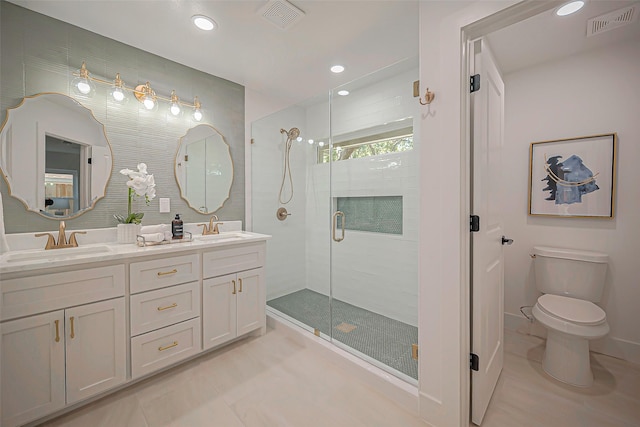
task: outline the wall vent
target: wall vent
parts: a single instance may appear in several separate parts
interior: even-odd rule
[[[587,20],[587,36],[590,37],[634,22],[638,17],[638,9],[637,5],[633,5]]]
[[[304,17],[304,12],[285,0],[271,0],[261,8],[258,12],[262,17],[282,30],[286,30],[288,29]]]

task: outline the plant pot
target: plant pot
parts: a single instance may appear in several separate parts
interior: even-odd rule
[[[137,235],[139,235],[141,231],[141,224],[117,224],[117,243],[135,243]]]

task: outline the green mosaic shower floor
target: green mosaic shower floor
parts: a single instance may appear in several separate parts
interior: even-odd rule
[[[412,359],[411,354],[412,345],[418,342],[418,328],[335,299],[333,299],[333,331],[330,326],[330,311],[329,297],[307,289],[303,289],[281,297],[268,301],[267,305],[294,319],[319,330],[326,335],[332,335],[334,339],[414,379],[418,379],[418,367],[417,360]]]

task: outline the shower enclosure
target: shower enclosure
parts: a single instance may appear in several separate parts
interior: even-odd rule
[[[252,123],[252,231],[272,235],[267,248],[267,311],[332,342],[336,345],[411,383],[417,383],[418,297],[418,234],[419,180],[416,127],[419,102],[413,95],[413,82],[418,80],[417,58],[412,58],[332,90],[329,94],[305,101]]]

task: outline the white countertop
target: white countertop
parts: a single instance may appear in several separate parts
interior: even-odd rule
[[[10,251],[0,256],[0,274],[15,273],[66,266],[77,266],[82,264],[129,259],[139,257],[172,253],[179,253],[201,249],[209,249],[268,240],[272,236],[244,231],[224,231],[212,237],[193,234],[193,241],[174,241],[170,243],[141,247],[136,244],[119,244],[115,242],[80,244],[77,248],[43,250],[45,249],[32,249],[17,251]],[[32,256],[36,257],[32,259],[24,259]]]

